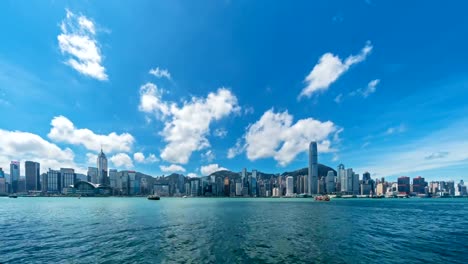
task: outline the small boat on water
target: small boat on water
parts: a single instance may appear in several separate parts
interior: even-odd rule
[[[146,198],[149,200],[160,200],[160,197],[156,195],[150,195]]]
[[[322,195],[324,196],[320,195],[322,196],[317,196],[313,199],[316,201],[328,201],[326,202],[330,201],[330,197],[327,195]]]
[[[186,194],[185,196],[184,194],[183,198],[187,198]]]
[[[13,195],[9,195],[9,198],[18,198],[18,196],[16,195],[11,194]]]

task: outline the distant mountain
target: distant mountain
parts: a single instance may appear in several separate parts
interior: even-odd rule
[[[330,170],[334,172],[336,176],[337,171],[332,168],[325,165],[319,163],[318,166],[318,176],[326,176]],[[297,176],[304,175],[308,175],[308,167],[304,167],[306,168],[299,169],[291,172],[285,172],[281,175],[283,176],[287,176],[286,175],[295,177]]]
[[[223,171],[218,171],[211,174],[208,176],[213,176],[225,178],[226,176],[230,179],[237,179],[241,177],[241,172],[234,172],[227,170],[221,170]],[[279,175],[283,176],[291,176],[295,177],[303,175],[308,175],[308,167],[289,172],[284,172]],[[336,170],[328,166],[322,164],[318,164],[318,168],[319,176],[326,176],[329,170],[333,171],[336,176]],[[264,179],[268,179],[272,177],[277,176],[278,174],[265,173],[258,171],[257,172],[257,176],[260,178]],[[252,171],[248,171],[248,175],[251,175]]]

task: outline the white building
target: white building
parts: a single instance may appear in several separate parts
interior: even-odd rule
[[[286,179],[286,196],[293,196],[294,194],[294,180],[292,176],[288,176]]]

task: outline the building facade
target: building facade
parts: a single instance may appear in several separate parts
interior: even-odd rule
[[[30,161],[26,161],[25,164],[25,175],[26,181],[25,188],[26,186],[26,191],[30,192],[31,191],[39,191],[41,190],[40,185],[40,164],[37,162]]]
[[[318,160],[317,143],[314,141],[312,141],[309,146],[309,157],[308,178],[308,192],[311,196],[313,194],[317,194],[318,188]]]

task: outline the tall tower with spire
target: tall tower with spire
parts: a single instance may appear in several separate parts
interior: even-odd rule
[[[310,195],[317,194],[318,190],[318,158],[317,143],[314,141],[312,141],[309,146],[309,158],[308,179],[308,194]]]
[[[108,168],[106,155],[103,152],[102,147],[101,146],[101,151],[98,156],[97,159],[98,177],[97,178],[98,183],[104,185],[108,185],[107,180]]]

